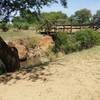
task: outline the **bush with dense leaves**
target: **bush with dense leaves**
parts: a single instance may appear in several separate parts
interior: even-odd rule
[[[17,22],[13,24],[14,28],[16,28],[20,30],[20,29],[27,30],[29,29],[29,24],[25,23],[17,23]]]
[[[78,32],[75,33],[75,38],[76,40],[80,45],[79,49],[86,49],[94,46],[100,44],[100,36],[99,32],[97,32],[91,29],[85,29],[87,30],[82,30]]]
[[[69,53],[70,52],[77,51],[78,45],[79,45],[78,42],[76,42],[75,36],[67,33],[55,33],[54,37],[55,45],[53,49],[54,52],[60,52],[60,51],[64,53]]]
[[[53,51],[57,53],[58,52],[68,53],[81,50],[84,49],[86,49],[92,47],[96,45],[99,45],[100,43],[100,36],[99,32],[97,32],[91,29],[84,29],[86,30],[82,30],[78,32],[72,33],[74,34],[62,33],[63,32],[59,33],[55,33],[53,37],[55,42],[55,47],[54,45]]]
[[[26,30],[30,29],[29,28],[29,24],[28,23],[24,23],[21,25],[21,29]]]

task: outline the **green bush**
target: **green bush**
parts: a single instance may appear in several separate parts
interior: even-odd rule
[[[24,23],[21,25],[21,29],[26,30],[30,29],[29,28],[29,24],[28,23]]]
[[[94,46],[95,45],[100,44],[100,34],[97,32],[91,29],[84,29],[86,30],[82,30],[80,31],[75,33],[75,36],[76,40],[80,45],[79,49],[86,49]]]
[[[13,23],[13,27],[16,28],[20,30],[20,29],[27,30],[29,29],[29,24],[27,23],[23,23],[15,22],[17,23]]]
[[[76,32],[72,34],[64,33],[55,33],[53,37],[55,42],[55,47],[54,45],[53,51],[57,53],[59,52],[68,53],[81,50],[84,49],[86,49],[92,47],[96,45],[100,45],[100,36],[99,32],[95,31],[91,29],[84,29],[86,30],[82,30],[78,32]]]
[[[55,45],[53,49],[54,52],[60,52],[60,51],[64,53],[69,53],[70,52],[77,51],[78,46],[78,42],[76,42],[76,40],[74,36],[75,35],[71,35],[67,33],[57,33],[54,35]]]
[[[1,28],[3,32],[7,32],[9,29],[8,25],[5,23],[0,23],[0,30]]]
[[[15,22],[17,23],[13,23],[13,27],[19,29],[20,31],[21,27],[21,23]]]

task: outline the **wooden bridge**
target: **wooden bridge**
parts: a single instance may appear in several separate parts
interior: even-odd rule
[[[46,25],[45,24],[46,28],[41,28],[41,32],[73,32],[78,31],[82,29],[90,28],[96,30],[100,29],[100,24],[78,24],[70,25],[72,24],[66,25],[55,24],[53,25]]]

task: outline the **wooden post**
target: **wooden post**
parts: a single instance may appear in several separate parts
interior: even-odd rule
[[[65,25],[63,25],[63,32],[65,32]]]
[[[72,33],[72,20],[74,19],[71,19],[71,26],[70,33]]]
[[[70,33],[72,33],[72,24],[71,22]]]

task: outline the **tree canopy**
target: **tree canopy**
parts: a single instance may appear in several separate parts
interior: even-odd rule
[[[61,12],[52,12],[48,13],[42,13],[43,17],[44,17],[49,20],[54,20],[63,19],[67,18],[67,15]]]
[[[75,12],[75,15],[72,16],[72,19],[76,20],[78,23],[90,23],[91,18],[92,16],[91,11],[85,8],[86,9],[82,9]]]
[[[14,27],[20,29],[27,28],[25,27],[29,25],[30,28],[31,26],[36,28],[37,27],[42,27],[40,26],[46,27],[47,25],[51,25],[49,27],[55,24],[62,24],[66,23],[67,25],[68,19],[67,15],[59,11],[57,12],[45,12],[41,13],[41,19],[38,20],[36,16],[34,14],[32,15],[33,14],[28,14],[26,13],[27,18],[26,18],[22,16],[21,15],[13,18],[12,22]]]
[[[99,9],[93,17],[93,22],[99,24],[100,24],[100,11]]]
[[[51,3],[56,3],[60,2],[64,7],[67,7],[67,0],[0,0],[0,15],[1,19],[5,19],[7,22],[11,16],[17,14],[15,13],[19,13],[18,12],[23,14],[27,12],[27,13],[31,13],[35,12],[35,14],[40,12],[40,10],[43,6],[53,4]]]
[[[43,19],[44,19],[53,23],[57,22],[56,23],[62,22],[66,22],[68,18],[67,15],[59,11],[60,12],[54,12],[46,13],[42,13],[42,15]]]

